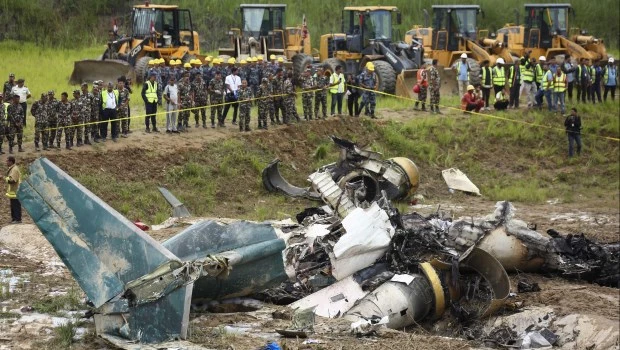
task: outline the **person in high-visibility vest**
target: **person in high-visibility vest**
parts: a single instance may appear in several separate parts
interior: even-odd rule
[[[549,68],[548,64],[543,64],[542,73],[542,77],[541,86],[537,93],[536,97],[537,107],[542,109],[543,100],[543,96],[546,98],[548,106],[549,111],[553,111],[553,86],[554,74]]]
[[[489,65],[489,61],[485,59],[482,63],[481,72],[481,86],[483,97],[482,97],[485,103],[485,109],[490,111],[489,103],[490,95],[490,91],[493,86],[492,79],[493,79],[491,67],[490,69]]]
[[[494,91],[496,94],[504,90],[506,84],[506,80],[505,67],[504,69],[505,62],[502,58],[498,58],[495,66],[492,70],[493,75],[492,80],[494,88]]]
[[[556,74],[553,81],[554,97],[554,110],[557,111],[559,106],[562,114],[566,114],[565,99],[565,94],[567,82],[566,81],[566,76],[561,69],[557,69]]]
[[[158,101],[158,84],[156,81],[157,76],[153,72],[149,76],[149,80],[144,83],[141,95],[145,104],[145,109],[146,113],[145,122],[146,132],[151,133],[150,126],[151,124],[153,132],[159,132],[156,125],[156,117]]]
[[[515,62],[514,65],[510,67],[509,74],[510,99],[509,106],[511,108],[519,108],[520,90],[522,78],[522,72],[521,68],[524,66],[526,58],[522,57],[519,61]]]
[[[469,84],[470,79],[470,75],[471,68],[467,60],[468,57],[466,53],[462,53],[459,60],[454,63],[452,67],[455,72],[456,72],[459,94],[462,98],[467,91],[467,88]]]
[[[21,205],[18,199],[16,193],[18,188],[21,181],[21,174],[19,169],[16,164],[15,157],[9,156],[6,161],[7,168],[7,172],[5,177],[5,181],[7,184],[6,197],[10,199],[11,217],[12,221],[11,224],[16,224],[21,223],[22,217]]]
[[[520,95],[525,97],[527,101],[527,107],[530,108],[534,106],[535,102],[535,97],[538,89],[536,84],[536,80],[535,71],[537,66],[536,61],[533,57],[529,57],[531,58],[526,58],[525,64],[521,68],[523,84],[521,86]]]
[[[335,67],[335,72],[331,73],[329,84],[330,82],[330,87],[329,91],[331,96],[331,116],[335,116],[335,110],[337,104],[338,110],[338,115],[342,115],[342,106],[343,98],[345,90],[345,78],[342,72],[342,66],[339,65]]]

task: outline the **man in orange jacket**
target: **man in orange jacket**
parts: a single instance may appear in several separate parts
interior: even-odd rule
[[[461,100],[461,107],[464,111],[469,112],[475,109],[475,112],[479,112],[484,105],[484,101],[475,94],[474,91],[475,89],[473,85],[467,85],[467,92],[463,96]]]

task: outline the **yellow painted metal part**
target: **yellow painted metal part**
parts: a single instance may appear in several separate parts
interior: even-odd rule
[[[440,318],[443,314],[445,310],[445,298],[441,282],[438,275],[436,271],[430,263],[426,262],[420,264],[420,268],[421,268],[424,275],[428,280],[431,284],[433,291],[435,303],[435,308],[434,306],[435,314],[435,318]]]
[[[391,159],[394,162],[404,170],[409,180],[411,187],[409,192],[409,196],[410,195],[414,194],[417,190],[419,186],[420,180],[420,176],[418,168],[414,162],[408,158],[404,157],[396,157]]]

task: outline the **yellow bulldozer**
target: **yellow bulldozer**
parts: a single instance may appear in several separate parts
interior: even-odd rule
[[[442,73],[442,89],[446,92],[453,93],[456,89],[456,77],[451,68],[464,52],[468,57],[468,62],[472,70],[469,78],[473,85],[479,82],[479,64],[487,59],[492,66],[498,58],[503,58],[506,64],[513,64],[513,59],[504,42],[495,38],[490,37],[489,31],[478,29],[477,20],[479,14],[484,15],[479,5],[433,5],[432,25],[429,25],[429,13],[424,9],[426,22],[424,26],[414,25],[412,29],[406,32],[405,42],[409,44],[419,41],[424,48],[425,58],[429,60],[438,59],[438,65],[445,68]]]
[[[229,42],[227,46],[219,49],[219,56],[224,59],[232,57],[239,60],[260,55],[267,58],[272,55],[285,58],[285,66],[293,68],[294,77],[298,77],[303,71],[306,65],[314,62],[318,57],[318,52],[312,52],[310,32],[307,27],[305,17],[302,24],[294,27],[286,27],[286,4],[241,4],[236,12],[240,19],[240,26],[231,28],[228,33]]]
[[[519,25],[518,9],[516,24],[509,24],[497,31],[497,38],[506,43],[509,50],[517,57],[523,56],[526,52],[531,51],[531,57],[545,56],[548,61],[557,57],[560,62],[564,59],[564,54],[570,54],[574,59],[586,58],[592,60],[608,60],[607,53],[603,40],[588,35],[586,31],[579,28],[569,26],[569,18],[574,18],[575,13],[570,4],[552,4],[525,4],[525,24]]]
[[[175,5],[154,5],[147,2],[143,5],[135,5],[132,10],[131,17],[131,36],[118,36],[116,28],[111,32],[112,38],[107,44],[106,50],[99,59],[85,60],[75,62],[73,72],[70,79],[71,84],[97,80],[112,81],[123,75],[138,82],[142,82],[148,69],[148,62],[155,58],[162,58],[166,60],[177,59],[187,62],[199,55],[199,35],[193,28],[191,14],[188,9],[180,9]]]
[[[393,22],[401,24],[401,14],[397,7],[391,6],[353,6],[345,7],[342,13],[342,28],[345,33],[335,33],[322,35],[320,39],[319,57],[328,73],[334,72],[336,66],[341,65],[345,73],[358,74],[369,61],[374,62],[375,72],[379,81],[379,91],[395,94],[399,96],[412,97],[412,90],[415,83],[415,75],[423,60],[423,47],[412,45],[402,42],[393,42]]]

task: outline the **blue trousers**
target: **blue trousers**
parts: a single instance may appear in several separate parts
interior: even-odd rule
[[[577,155],[580,155],[582,146],[580,134],[576,133],[568,132],[567,135],[568,135],[569,149],[569,157],[572,157],[574,154],[574,144],[576,144],[576,149]]]

